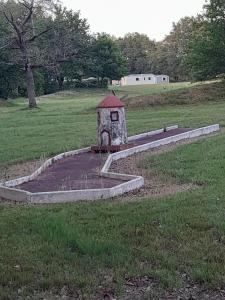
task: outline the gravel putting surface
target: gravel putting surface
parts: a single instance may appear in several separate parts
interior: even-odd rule
[[[16,187],[17,188],[28,191],[33,193],[40,192],[62,191],[67,190],[75,190],[107,188],[117,186],[125,181],[115,179],[105,178],[100,176],[100,171],[103,166],[105,161],[107,158],[107,154],[87,152],[85,153],[75,155],[59,160],[49,167],[34,180],[22,184]],[[178,128],[170,131],[139,139],[132,143],[133,148],[135,146],[144,144],[189,131],[192,129],[184,128]]]

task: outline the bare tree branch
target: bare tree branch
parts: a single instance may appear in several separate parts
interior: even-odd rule
[[[5,17],[8,22],[16,32],[18,36],[21,32],[20,31],[20,30],[17,25],[15,21],[14,20],[13,16],[11,12],[9,12],[10,16],[10,17],[5,13],[7,12],[3,12],[3,13]]]
[[[12,42],[11,42],[7,44],[5,44],[5,45],[0,47],[0,50],[4,49],[10,46],[11,44],[12,46]]]
[[[16,66],[18,65],[14,63],[4,62],[0,62],[1,65],[7,65],[12,66]]]
[[[29,11],[27,16],[22,24],[22,26],[25,26],[31,19],[33,14],[34,4],[34,0],[31,0],[31,1],[30,5],[27,5],[25,1],[21,3],[24,7],[28,9],[28,11]]]
[[[52,28],[48,28],[38,34],[33,36],[33,37],[25,41],[28,42],[33,42],[33,41],[41,36],[51,30],[52,30]]]

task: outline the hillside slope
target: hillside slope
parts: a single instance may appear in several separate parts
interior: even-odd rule
[[[136,96],[134,97],[130,97],[125,100],[126,106],[130,108],[135,107],[141,107],[159,105],[174,105],[195,104],[213,101],[225,101],[225,80],[220,82],[212,82],[212,83],[196,85],[189,88],[186,87],[181,89],[161,93],[157,94]]]

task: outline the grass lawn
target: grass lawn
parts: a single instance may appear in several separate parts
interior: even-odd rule
[[[96,143],[96,117],[95,108],[100,101],[108,91],[94,91],[96,90],[71,93],[65,93],[55,96],[51,96],[40,98],[39,108],[31,111],[27,107],[23,98],[9,102],[7,107],[0,107],[0,136],[1,140],[0,149],[0,166],[21,161],[29,160],[43,156],[49,156],[70,149],[74,149]],[[224,116],[225,102],[220,101],[216,103],[212,102],[207,105],[200,103],[182,106],[182,105],[173,106],[167,105],[129,108],[127,111],[127,123],[129,135],[143,132],[158,128],[167,125],[178,124],[182,126],[188,126],[192,127],[215,123],[219,123],[223,126],[225,125]],[[186,91],[190,84],[180,83],[176,85],[173,83],[171,88],[179,90],[184,86]],[[159,94],[163,86],[153,87],[149,86],[145,88],[157,90]],[[173,100],[176,101],[176,93]],[[171,91],[166,94],[170,95]]]
[[[198,85],[201,83],[195,83],[191,84],[190,82],[182,82],[180,83],[175,83],[156,85],[145,85],[129,86],[125,86],[119,87],[121,86],[112,86],[111,88],[115,90],[118,93],[124,94],[130,96],[137,96],[150,95],[169,92],[187,88],[192,87],[196,85]],[[206,83],[207,82],[203,83],[206,84]]]
[[[159,283],[160,289],[177,288],[188,282],[204,283],[208,288],[225,287],[225,223],[224,219],[225,205],[225,187],[224,183],[225,165],[225,132],[216,136],[200,140],[192,144],[180,146],[174,151],[155,156],[148,156],[137,164],[143,168],[151,168],[164,182],[193,183],[198,185],[197,189],[158,199],[144,199],[134,202],[123,202],[118,200],[58,205],[37,206],[17,205],[5,203],[0,203],[0,299],[25,299],[28,295],[33,299],[41,299],[42,291],[46,292],[45,299],[56,299],[56,295],[61,295],[67,291],[68,296],[83,295],[84,299],[102,299],[98,296],[104,288],[115,289],[117,294],[124,291],[124,284],[128,279],[147,276]],[[0,107],[0,166],[56,153],[66,149],[78,148],[95,142],[96,118],[94,108],[103,96],[104,91],[92,94],[62,95],[41,98],[39,109],[31,111],[27,109],[24,100],[20,99]],[[206,103],[197,102],[199,104],[150,106],[141,109],[137,107],[128,109],[127,115],[129,135],[172,124],[195,127],[215,123],[225,126],[225,101],[210,101]],[[143,299],[158,299],[159,293],[152,298],[147,293]]]

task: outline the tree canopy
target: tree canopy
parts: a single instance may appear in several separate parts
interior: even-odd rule
[[[126,64],[125,60],[118,45],[109,35],[105,34],[99,34],[93,38],[91,46],[91,51],[92,63],[91,67],[92,75],[97,77],[99,82],[102,87],[103,84],[103,80],[107,78],[110,80],[119,79],[125,75],[127,71]]]
[[[36,107],[36,95],[51,93],[66,88],[73,88],[79,86],[102,86],[107,82],[132,73],[152,73],[169,75],[172,81],[202,80],[225,74],[225,0],[208,0],[204,6],[204,13],[195,17],[185,17],[173,24],[171,32],[161,41],[157,42],[150,39],[147,35],[135,32],[126,34],[124,37],[116,38],[104,33],[91,34],[88,21],[81,17],[80,11],[73,11],[64,7],[56,0],[0,0],[0,98],[15,97],[19,95],[28,96],[30,108]]]
[[[196,80],[201,80],[213,78],[219,75],[223,75],[225,72],[225,4],[224,0],[210,0],[204,7],[205,11],[203,16],[201,25],[196,27],[189,45],[187,61],[190,71],[192,77]]]
[[[128,70],[129,73],[147,73],[152,71],[153,58],[153,54],[156,48],[155,42],[149,39],[150,38],[146,35],[135,32],[136,33],[130,33],[121,38],[118,39],[118,43],[127,62]]]

